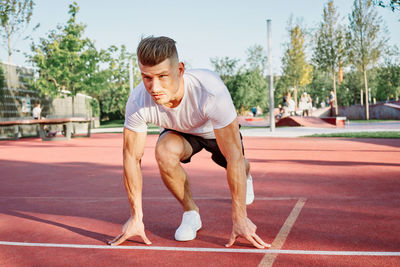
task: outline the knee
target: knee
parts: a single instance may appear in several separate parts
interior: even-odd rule
[[[167,172],[177,167],[180,163],[180,156],[179,145],[174,142],[161,142],[156,145],[155,152],[155,157],[157,162],[160,169],[160,171],[164,171]]]

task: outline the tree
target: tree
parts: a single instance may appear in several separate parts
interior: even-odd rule
[[[263,47],[260,45],[253,45],[247,49],[247,59],[248,69],[251,70],[260,69],[261,73],[265,73],[268,61],[266,54]]]
[[[94,77],[95,83],[87,91],[87,93],[99,101],[102,119],[123,119],[125,114],[125,106],[130,93],[129,76],[129,61],[133,62],[134,87],[141,81],[139,69],[136,63],[136,55],[128,51],[123,44],[120,49],[116,46],[112,46],[102,53],[102,60],[104,67],[101,71],[95,73]]]
[[[233,103],[240,114],[242,114],[253,107],[259,106],[263,109],[268,108],[268,93],[267,95],[268,84],[264,74],[267,61],[265,53],[261,45],[253,45],[247,49],[247,55],[246,64],[239,66],[239,59],[232,59],[228,57],[220,58],[211,58],[211,63],[214,67],[214,71],[217,72],[227,87],[232,97]]]
[[[299,86],[304,86],[310,83],[312,79],[312,66],[307,63],[305,54],[304,35],[298,24],[294,26],[289,28],[290,34],[290,42],[282,60],[283,72],[282,79],[284,79],[285,83],[289,84],[293,87],[294,93],[294,99],[297,107],[297,92]]]
[[[7,44],[8,58],[8,62],[11,63],[12,61],[12,53],[16,50],[12,47],[14,47],[14,43],[18,38],[17,34],[22,32],[27,26],[31,20],[34,4],[33,0],[1,0],[0,5],[0,14],[1,26],[3,29],[2,36]],[[36,28],[40,25],[38,25],[34,28]]]
[[[339,14],[338,16],[336,8],[333,4],[333,1],[329,1],[323,11],[323,18],[316,35],[317,44],[314,51],[313,60],[316,64],[318,68],[330,74],[332,80],[335,97],[334,105],[336,117],[338,115],[337,92],[336,88],[337,72],[343,63],[344,43],[344,33],[341,26],[338,22]]]
[[[385,46],[387,39],[380,36],[381,26],[382,21],[381,17],[378,17],[377,12],[371,8],[372,4],[372,0],[354,0],[352,13],[349,17],[350,22],[348,36],[348,48],[350,60],[355,67],[359,69],[363,76],[365,95],[365,118],[369,121],[369,94],[367,70],[373,66],[381,56]]]
[[[31,48],[33,53],[30,59],[38,67],[39,76],[32,86],[46,95],[55,96],[65,93],[72,98],[72,114],[75,115],[74,104],[74,99],[77,93],[88,91],[91,86],[96,82],[94,74],[99,70],[100,53],[96,50],[92,41],[87,38],[83,38],[85,25],[76,22],[76,16],[79,10],[77,3],[75,2],[69,6],[70,18],[64,26],[58,26],[57,30],[50,32],[46,39],[42,37],[38,45],[32,44]]]
[[[225,84],[229,82],[229,78],[230,80],[238,71],[238,67],[239,59],[226,57],[222,58],[215,57],[210,59],[210,61],[213,66],[214,71],[219,75]]]
[[[316,107],[320,106],[322,102],[326,103],[326,98],[329,94],[330,89],[332,84],[332,80],[331,75],[325,71],[323,71],[315,66],[314,65],[313,70],[312,80],[306,87],[307,92],[312,96],[313,102]]]
[[[226,84],[231,95],[234,105],[241,115],[242,114],[253,107],[259,106],[263,109],[268,108],[268,83],[263,75],[260,70],[256,69],[257,70],[246,70],[237,74]]]
[[[376,94],[377,100],[382,101],[389,100],[395,98],[397,101],[400,91],[400,66],[398,63],[394,62],[392,58],[386,58],[384,65],[377,69],[377,92]]]
[[[391,0],[387,1],[381,0],[375,0],[373,1],[374,5],[377,5],[386,8],[390,8],[393,12],[397,10],[398,11],[400,11],[400,0]]]

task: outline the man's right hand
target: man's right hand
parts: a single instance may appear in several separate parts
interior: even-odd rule
[[[148,245],[152,244],[151,242],[146,236],[144,229],[144,225],[142,221],[143,220],[135,219],[134,217],[130,217],[126,223],[124,225],[120,234],[111,241],[107,242],[112,246],[116,246],[122,243],[128,239],[129,238],[135,236],[140,236],[144,242],[144,243]]]

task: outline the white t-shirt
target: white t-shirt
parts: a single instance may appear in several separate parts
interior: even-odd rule
[[[32,113],[33,117],[35,118],[39,118],[41,112],[41,108],[37,106],[38,107],[33,108]]]
[[[143,81],[134,89],[129,98],[126,105],[125,123],[124,126],[128,129],[137,132],[143,132],[147,131],[147,123],[151,123],[161,127],[195,135],[200,136],[206,139],[214,139],[215,137],[213,130],[222,128],[230,124],[237,116],[231,97],[228,90],[220,78],[214,72],[203,69],[188,70],[183,74],[184,80],[184,95],[180,104],[174,108],[169,108],[155,103],[151,96],[146,90]]]

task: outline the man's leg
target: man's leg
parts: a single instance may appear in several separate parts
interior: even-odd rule
[[[161,176],[165,184],[169,190],[181,204],[185,212],[183,214],[182,221],[175,233],[175,239],[178,241],[186,241],[193,240],[196,236],[198,231],[202,226],[198,208],[192,197],[187,175],[181,165],[181,160],[185,160],[189,158],[193,151],[192,147],[187,140],[177,133],[169,131],[163,134],[159,139],[156,146],[156,159],[159,166]]]
[[[155,149],[157,162],[159,167],[160,173],[164,183],[170,191],[181,204],[185,211],[196,210],[198,213],[199,209],[193,200],[186,172],[181,165],[181,160],[187,159],[192,153],[192,149],[190,145],[183,137],[176,133],[169,131],[160,136]]]

